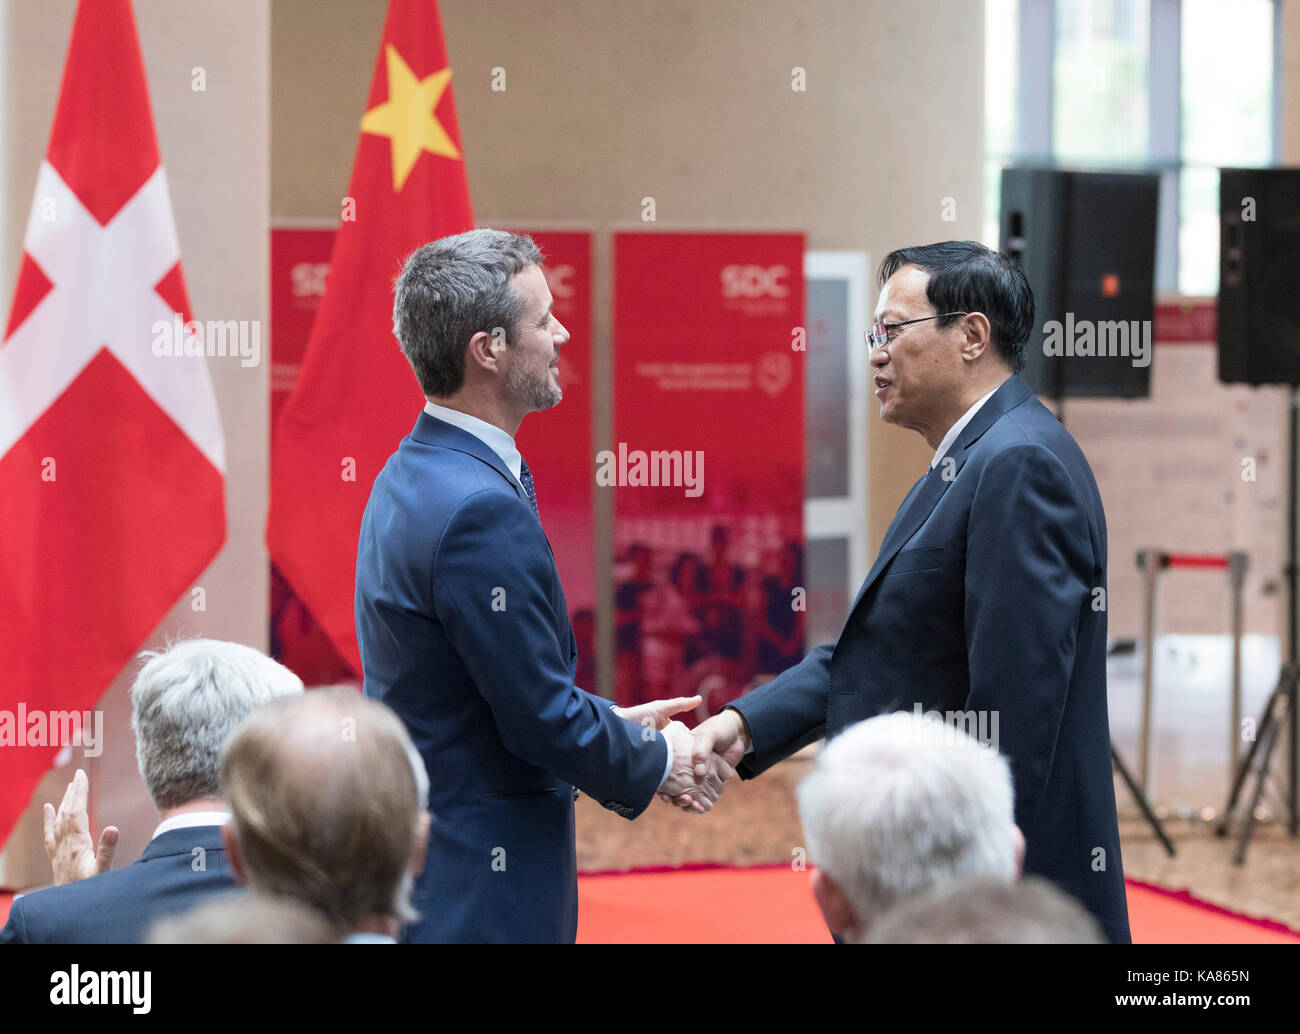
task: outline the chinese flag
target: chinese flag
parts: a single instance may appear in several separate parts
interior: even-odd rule
[[[224,442],[214,394],[197,335],[174,334],[190,320],[168,187],[156,141],[143,66],[129,0],[82,0],[77,10],[50,141],[38,175],[19,276],[0,354],[0,842],[4,841],[61,747],[69,724],[50,713],[90,710],[179,597],[203,571],[224,541]]]
[[[360,137],[350,185],[333,248],[328,281],[295,386],[280,417],[273,451],[268,543],[273,560],[355,671],[361,672],[353,612],[356,553],[361,519],[372,482],[415,420],[425,400],[392,332],[393,283],[409,253],[434,239],[474,227],[447,57],[436,4],[427,0],[391,0],[366,109],[360,121]]]

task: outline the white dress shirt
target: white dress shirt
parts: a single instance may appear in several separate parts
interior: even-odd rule
[[[930,464],[931,470],[941,461],[960,433],[973,418],[978,411],[997,389],[995,388],[974,403],[952,426],[941,441]]]
[[[384,934],[365,932],[352,932],[345,937],[338,943],[347,944],[394,944],[399,943],[392,937]]]
[[[512,437],[499,427],[471,415],[426,401],[424,411],[431,416],[453,425],[477,437],[502,459],[522,488],[521,472],[522,468],[522,457]],[[667,758],[660,786],[667,781],[671,773],[674,756],[672,745],[665,736],[664,740],[667,751]]]
[[[229,811],[197,811],[175,815],[161,822],[156,828],[153,834],[154,839],[162,834],[177,829],[205,826],[221,826],[227,824],[231,817]]]
[[[430,415],[468,432],[481,440],[500,457],[522,488],[521,472],[522,468],[522,457],[516,446],[513,437],[500,428],[477,417],[427,401],[424,411]]]

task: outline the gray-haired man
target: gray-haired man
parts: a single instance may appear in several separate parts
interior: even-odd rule
[[[221,837],[221,827],[230,817],[220,789],[221,752],[226,737],[256,707],[271,700],[304,691],[300,678],[257,650],[235,643],[195,638],[180,642],[162,652],[142,654],[147,660],[132,685],[132,720],[140,772],[158,810],[160,822],[139,861],[123,870],[108,871],[115,837],[101,838],[97,857],[85,817],[85,777],[79,773],[57,817],[47,804],[47,843],[60,885],[15,899],[0,937],[0,943],[140,943],[154,919],[182,911],[236,886]]]
[[[1019,875],[1025,842],[1014,821],[1012,782],[1007,760],[960,729],[932,716],[896,712],[862,721],[848,728],[822,750],[811,773],[798,788],[799,809],[812,863],[814,894],[831,932],[849,943],[862,943],[874,921],[900,902],[958,881],[987,877],[1010,882]]]

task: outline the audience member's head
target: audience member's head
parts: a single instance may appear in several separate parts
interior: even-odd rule
[[[250,715],[231,738],[223,759],[222,784],[233,815],[224,835],[236,875],[258,893],[291,898],[316,910],[343,934],[370,933],[395,936],[400,923],[415,918],[409,900],[414,879],[423,864],[429,830],[427,774],[402,722],[388,706],[345,688],[329,688],[269,704]]]
[[[798,789],[799,807],[810,858],[814,864],[813,891],[831,931],[850,943],[860,943],[875,920],[899,902],[958,880],[989,876],[1011,882],[1019,873],[1024,841],[1015,825],[1010,774],[1006,760],[962,731],[933,716],[898,711],[855,724],[829,742],[817,758],[812,772]]]
[[[231,732],[255,708],[274,699],[303,693],[303,684],[295,674],[256,649],[236,643],[199,638],[180,641],[159,652],[147,651],[140,656],[148,659],[135,678],[131,691],[133,730],[140,773],[160,812],[205,800],[218,800],[221,796],[220,770],[222,745]]]
[[[956,883],[901,903],[872,924],[866,943],[881,944],[1106,944],[1100,925],[1078,902],[1041,877],[1031,876],[1014,883],[989,878]]]
[[[163,918],[152,927],[146,943],[160,945],[193,944],[330,944],[339,941],[338,931],[318,912],[292,899],[271,897],[254,893],[231,892],[217,897],[184,913]]]

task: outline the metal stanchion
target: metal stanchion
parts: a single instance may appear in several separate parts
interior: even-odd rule
[[[1231,599],[1231,717],[1230,744],[1231,769],[1239,775],[1233,784],[1228,811],[1236,804],[1244,778],[1244,769],[1240,762],[1240,745],[1242,729],[1242,659],[1244,582],[1248,568],[1248,554],[1235,552],[1224,555],[1175,554],[1148,547],[1138,552],[1137,563],[1143,574],[1143,593],[1142,706],[1139,751],[1139,785],[1130,785],[1145,814],[1150,808],[1149,802],[1154,782],[1154,753],[1152,739],[1154,700],[1154,646],[1156,635],[1158,593],[1161,573],[1170,567],[1227,570]]]
[[[1139,785],[1144,797],[1150,794],[1152,763],[1151,744],[1153,700],[1154,648],[1156,620],[1156,603],[1159,575],[1163,565],[1158,561],[1162,555],[1158,550],[1147,549],[1138,551],[1137,562],[1143,573],[1144,598],[1143,603],[1143,642],[1141,723],[1139,745]]]
[[[1242,644],[1244,623],[1243,610],[1244,585],[1248,566],[1248,555],[1242,552],[1233,552],[1228,555],[1228,570],[1231,592],[1232,670],[1232,690],[1231,694],[1232,726],[1230,733],[1230,767],[1234,772],[1239,765],[1242,729]]]

